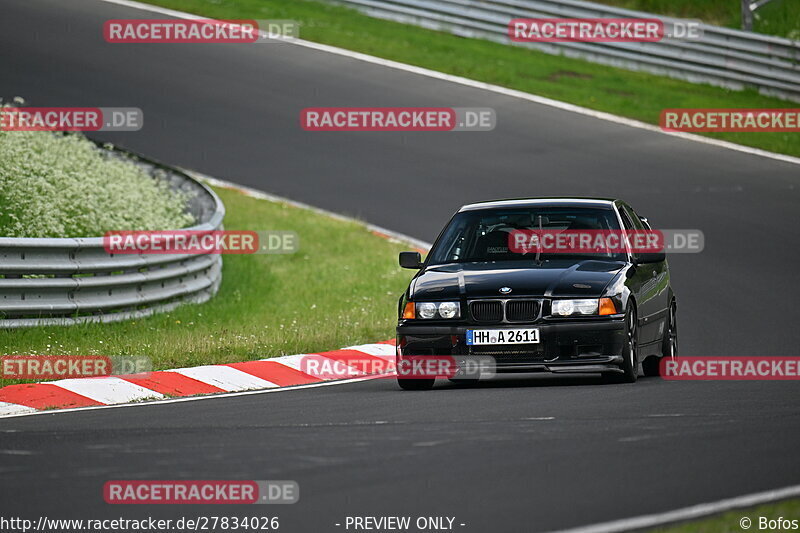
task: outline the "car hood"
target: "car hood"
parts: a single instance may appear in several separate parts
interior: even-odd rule
[[[523,266],[520,261],[437,265],[426,269],[415,278],[410,287],[410,297],[415,300],[438,300],[445,299],[503,297],[499,288],[506,287],[511,289],[509,297],[529,296],[556,297],[600,297],[606,287],[626,263],[616,261],[585,260],[554,260],[537,265],[531,261]]]

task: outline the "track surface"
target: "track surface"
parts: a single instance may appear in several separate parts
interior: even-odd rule
[[[0,28],[0,97],[25,96],[33,106],[132,106],[144,109],[146,126],[141,132],[110,134],[102,137],[159,159],[347,214],[430,241],[459,204],[488,198],[549,195],[598,195],[624,198],[661,228],[702,228],[707,238],[704,253],[670,258],[678,298],[682,353],[698,355],[798,355],[797,298],[799,167],[603,121],[293,45],[108,45],[100,37],[104,19],[164,17],[90,0],[4,0]],[[65,517],[279,514],[284,531],[338,531],[346,515],[427,514],[455,516],[463,531],[539,531],[628,517],[797,483],[800,470],[797,384],[787,383],[684,383],[645,379],[632,386],[602,386],[593,378],[502,379],[469,391],[445,385],[429,393],[402,393],[385,380],[271,394],[0,420],[0,469],[3,491],[3,515]],[[302,488],[301,502],[293,506],[246,508],[109,507],[102,502],[101,488],[106,479],[296,479]],[[304,106],[383,106],[495,107],[499,126],[491,133],[382,134],[301,132],[297,121]]]

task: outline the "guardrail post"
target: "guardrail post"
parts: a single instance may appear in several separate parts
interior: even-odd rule
[[[741,0],[742,24],[742,29],[746,31],[752,31],[753,21],[755,11],[773,0],[758,0],[751,2],[747,0]]]
[[[741,21],[742,29],[746,31],[752,31],[753,21],[753,11],[751,10],[750,1],[748,0],[741,0]]]

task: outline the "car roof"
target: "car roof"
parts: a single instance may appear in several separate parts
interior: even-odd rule
[[[611,207],[616,200],[607,198],[556,197],[549,197],[545,198],[523,198],[487,201],[469,204],[462,206],[458,212],[488,209],[520,207],[546,206],[561,207]]]

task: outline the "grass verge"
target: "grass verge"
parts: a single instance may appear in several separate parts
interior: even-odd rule
[[[662,108],[777,108],[798,107],[792,103],[760,95],[756,90],[733,91],[706,85],[689,83],[653,75],[629,71],[477,39],[464,39],[450,34],[368,17],[346,7],[310,0],[240,0],[236,2],[215,0],[145,0],[150,3],[214,18],[227,19],[291,19],[301,22],[300,36],[305,39],[515,89],[658,125]],[[715,133],[708,136],[771,151],[800,156],[800,137],[797,133],[757,132],[753,133]]]
[[[791,527],[769,527],[768,522],[765,527],[761,520],[776,520],[782,517],[797,524],[800,519],[800,500],[794,499],[780,502],[771,503],[751,508],[732,511],[713,517],[671,526],[653,529],[650,533],[741,533],[748,530],[755,531],[771,531],[798,530],[797,526]],[[742,527],[747,523],[739,522],[747,518],[750,522],[748,528]]]
[[[227,230],[293,230],[299,234],[300,252],[290,255],[225,255],[222,286],[216,297],[203,304],[182,306],[169,313],[120,323],[0,330],[0,344],[5,355],[145,355],[151,357],[155,369],[226,363],[290,354],[319,351],[393,338],[396,303],[411,275],[397,266],[397,253],[407,247],[374,235],[361,223],[339,221],[299,208],[249,197],[235,191],[216,188],[227,209],[225,224]],[[0,379],[0,386],[23,382]]]

